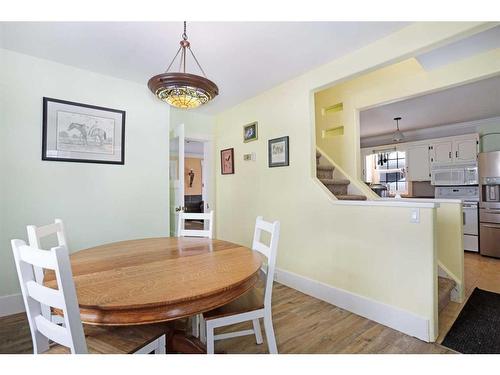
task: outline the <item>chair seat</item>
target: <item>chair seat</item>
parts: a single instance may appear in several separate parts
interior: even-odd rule
[[[135,352],[165,334],[167,330],[166,324],[156,324],[133,326],[98,326],[84,325],[84,331],[89,354],[131,354]],[[54,344],[44,353],[51,354],[70,354],[70,350],[67,348],[58,344]]]
[[[258,281],[254,287],[241,296],[227,304],[210,311],[203,313],[203,319],[208,320],[215,319],[223,317],[230,316],[257,310],[264,308],[264,300],[266,276],[263,272],[260,272]]]

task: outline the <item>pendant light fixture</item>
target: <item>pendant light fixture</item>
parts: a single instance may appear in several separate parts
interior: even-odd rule
[[[165,72],[154,76],[148,82],[149,89],[161,100],[166,102],[174,107],[186,109],[195,108],[208,102],[218,95],[218,88],[216,84],[207,78],[202,68],[191,49],[186,32],[186,23],[184,20],[184,30],[178,51],[169,65]],[[186,73],[186,68],[187,50],[191,54],[196,64],[204,76],[194,74]],[[171,68],[180,54],[179,68],[179,72],[169,72]]]
[[[404,138],[404,136],[402,132],[400,131],[399,126],[399,121],[403,118],[399,117],[397,117],[393,119],[396,121],[396,125],[397,129],[393,134],[393,138],[392,138],[394,142],[401,142]]]

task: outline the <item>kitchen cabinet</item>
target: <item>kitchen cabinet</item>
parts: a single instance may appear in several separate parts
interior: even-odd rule
[[[407,180],[412,181],[426,181],[430,180],[430,169],[429,148],[430,148],[428,144],[421,144],[408,147],[407,152]]]
[[[461,163],[474,162],[477,160],[478,146],[478,137],[475,133],[471,135],[452,137],[440,140],[435,140],[430,142],[431,159],[431,163]]]
[[[442,141],[434,142],[430,144],[431,154],[431,163],[448,163],[452,161],[453,151],[453,140]]]
[[[477,138],[470,138],[466,139],[458,139],[453,141],[453,154],[455,162],[474,162],[477,160],[478,148],[478,142]]]

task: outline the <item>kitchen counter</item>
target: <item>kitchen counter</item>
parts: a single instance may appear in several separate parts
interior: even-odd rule
[[[446,199],[426,198],[381,198],[381,200],[388,201],[408,202],[423,203],[462,203],[464,202],[460,199]]]

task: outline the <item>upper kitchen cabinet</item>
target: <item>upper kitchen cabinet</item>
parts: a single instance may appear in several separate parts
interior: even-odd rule
[[[473,162],[477,161],[479,142],[477,135],[476,134],[473,138],[457,139],[453,141],[453,155],[456,162]]]
[[[452,140],[446,140],[444,141],[437,141],[430,144],[431,158],[431,163],[445,163],[453,161],[453,144]]]
[[[431,156],[431,163],[458,163],[475,162],[477,159],[479,139],[477,134],[467,134],[469,135],[451,137],[429,141]]]
[[[421,144],[419,145],[412,145],[407,148],[407,179],[410,181],[426,181],[430,180],[430,173],[429,148],[430,148],[428,144]]]

